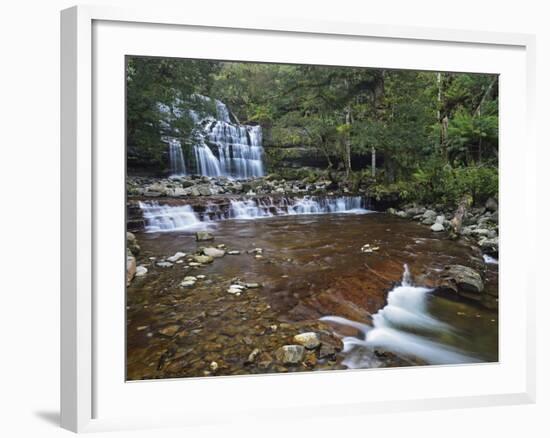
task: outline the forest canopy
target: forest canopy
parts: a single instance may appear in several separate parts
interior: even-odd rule
[[[238,123],[262,126],[267,172],[283,175],[290,170],[307,175],[318,170],[347,181],[369,181],[375,191],[397,191],[403,199],[454,203],[466,192],[480,203],[498,193],[498,76],[485,74],[434,72],[345,67],[251,63],[135,57],[127,57],[127,143],[129,172],[163,173],[167,166],[167,148],[161,137],[167,134],[180,138],[184,147],[193,145],[196,122],[191,115],[213,113],[213,98],[224,102],[230,110],[230,117]],[[167,124],[166,107],[180,108],[181,112]],[[212,101],[197,97],[208,96]]]

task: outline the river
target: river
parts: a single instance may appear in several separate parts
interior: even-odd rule
[[[148,267],[148,273],[132,282],[127,291],[127,377],[131,379],[301,371],[300,367],[284,366],[268,359],[275,348],[292,340],[292,334],[306,330],[330,330],[343,341],[344,349],[328,361],[316,361],[309,369],[319,370],[414,365],[427,365],[498,361],[498,263],[486,263],[485,299],[480,303],[462,298],[438,296],[432,289],[439,273],[449,264],[471,265],[479,255],[467,241],[452,241],[422,225],[390,215],[355,209],[345,213],[295,215],[203,222],[172,232],[135,232],[141,249],[137,262]],[[189,268],[185,257],[170,267],[158,267],[155,263],[179,252],[192,254],[201,247],[221,245],[227,250],[240,251],[238,255],[227,255],[201,267]],[[263,287],[249,290],[238,296],[226,292],[235,277],[247,282],[259,283]],[[244,364],[254,348],[266,354],[263,366]],[[216,238],[211,242],[195,242],[196,229],[208,229]],[[192,289],[182,289],[179,285],[187,275],[204,275]]]

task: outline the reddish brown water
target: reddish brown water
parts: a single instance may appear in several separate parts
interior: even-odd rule
[[[320,317],[334,315],[372,325],[371,315],[386,305],[387,292],[401,280],[404,263],[409,265],[415,284],[430,287],[440,270],[449,264],[479,265],[479,254],[468,242],[447,240],[444,235],[434,233],[427,227],[385,214],[341,214],[276,217],[251,220],[228,220],[213,224],[210,229],[215,236],[214,242],[195,242],[194,232],[135,233],[141,248],[137,263],[148,265],[149,271],[145,277],[135,279],[128,289],[128,379],[209,375],[208,366],[212,361],[223,365],[214,374],[239,374],[261,372],[293,371],[293,368],[272,366],[261,368],[243,366],[250,351],[257,346],[266,351],[286,342],[301,324],[316,324]],[[481,361],[498,361],[497,265],[488,265],[485,306],[467,300],[427,296],[429,314],[453,328],[452,332],[431,333],[428,338],[465,352]],[[184,269],[186,262],[167,268],[156,267],[149,258],[163,259],[177,252],[193,253],[203,246],[215,246],[224,243],[228,250],[240,250],[241,255],[228,255],[200,268]],[[263,284],[262,289],[250,289],[239,297],[225,292],[233,277]],[[206,275],[192,290],[177,287],[185,275]],[[342,369],[347,354],[341,354],[334,362],[315,365],[314,369]],[[349,327],[331,325],[339,336],[358,335]],[[376,245],[380,249],[372,253],[361,253],[364,244]],[[398,361],[377,361],[376,366],[391,366],[404,364]],[[255,248],[262,248],[261,258],[254,253],[246,253]],[[409,364],[426,362],[409,358]],[[163,334],[159,331],[171,327]]]

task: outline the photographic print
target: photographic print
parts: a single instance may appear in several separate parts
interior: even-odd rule
[[[498,97],[498,75],[335,66],[300,65],[126,56],[126,380],[199,377],[498,362]]]

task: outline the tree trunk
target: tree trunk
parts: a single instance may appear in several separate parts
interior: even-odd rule
[[[374,146],[372,146],[371,149],[371,175],[374,179],[376,175],[376,150]]]
[[[348,180],[351,169],[351,133],[350,135],[351,127],[351,108],[347,107],[346,114],[345,122],[348,127],[345,137],[345,156],[344,160],[346,177]]]
[[[464,195],[461,199],[458,206],[454,216],[450,222],[452,231],[452,232],[456,238],[459,234],[462,227],[463,220],[469,208],[472,204],[472,197],[469,195]]]

